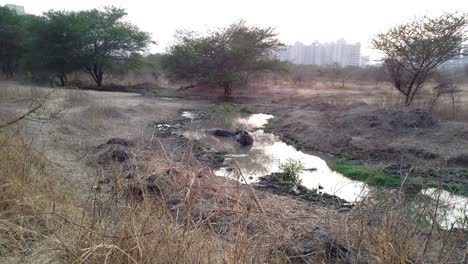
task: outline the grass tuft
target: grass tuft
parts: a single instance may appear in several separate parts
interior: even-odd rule
[[[460,168],[462,169],[458,169],[456,172],[456,176],[460,178],[468,178],[468,169],[464,168]]]

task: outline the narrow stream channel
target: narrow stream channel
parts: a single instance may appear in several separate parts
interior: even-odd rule
[[[277,136],[264,132],[263,128],[273,116],[265,114],[253,114],[231,113],[215,115],[211,119],[195,120],[196,114],[191,112],[185,112],[181,115],[193,120],[182,133],[186,138],[197,140],[214,150],[226,154],[226,166],[214,172],[219,176],[234,177],[233,172],[234,165],[233,160],[237,163],[243,174],[250,182],[255,182],[260,177],[279,171],[280,164],[285,162],[289,159],[301,161],[308,170],[301,173],[302,184],[311,189],[318,189],[323,192],[337,196],[351,203],[358,201],[367,196],[373,188],[362,182],[351,180],[338,173],[331,170],[322,158],[297,150],[292,146],[285,143]],[[443,190],[440,194],[440,200],[446,205],[444,211],[439,213],[445,218],[440,221],[440,225],[448,227],[452,223],[464,218],[467,214],[468,197],[453,195]],[[208,131],[216,128],[233,131],[243,129],[251,133],[255,141],[252,147],[243,147],[231,138],[221,138],[210,135]],[[421,193],[435,199],[438,193],[433,189],[426,189]]]

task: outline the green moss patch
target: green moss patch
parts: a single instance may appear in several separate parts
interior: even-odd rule
[[[348,178],[355,180],[364,182],[371,186],[378,186],[392,188],[396,188],[402,185],[402,179],[384,174],[383,169],[360,165],[353,165],[342,163],[336,163],[330,168]],[[436,188],[439,186],[437,181],[429,178],[413,177],[408,177],[405,183],[408,189],[418,191],[424,188]],[[447,183],[442,185],[443,189],[456,194],[468,195],[468,186],[455,183]]]

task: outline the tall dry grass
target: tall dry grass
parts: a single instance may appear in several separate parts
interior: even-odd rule
[[[128,181],[126,166],[112,162],[106,166],[98,169],[94,187],[85,196],[68,191],[53,174],[49,163],[16,133],[12,134],[2,134],[0,185],[2,189],[0,218],[2,239],[7,238],[6,247],[2,245],[2,256],[22,258],[41,244],[46,244],[60,262],[71,263],[455,263],[463,258],[460,242],[463,238],[463,232],[459,230],[444,231],[426,221],[428,202],[422,200],[418,208],[409,208],[402,196],[381,197],[384,201],[368,200],[359,204],[345,217],[339,214],[329,214],[330,219],[322,219],[329,226],[322,230],[333,243],[324,243],[322,235],[310,235],[314,230],[298,229],[293,219],[283,219],[270,210],[275,207],[258,198],[259,193],[245,185],[229,182],[224,179],[210,176],[205,172],[166,159],[145,150],[131,149],[133,161],[129,165],[143,157],[147,165]],[[159,185],[160,192],[155,193],[144,188],[136,192],[133,183],[141,181],[145,182],[150,174],[164,177],[164,184]],[[314,251],[303,256],[299,248],[303,237],[309,237]]]
[[[210,263],[281,262],[285,258],[275,252],[277,247],[270,245],[276,241],[268,228],[253,238],[249,233],[249,224],[258,220],[258,212],[252,213],[249,195],[240,189],[234,190],[221,186],[215,186],[208,180],[199,181],[198,175],[186,167],[174,168],[171,161],[171,171],[177,171],[177,176],[168,181],[172,192],[158,198],[145,191],[136,196],[125,182],[124,175],[119,174],[121,168],[116,166],[110,171],[118,176],[112,181],[111,193],[102,193],[100,188],[94,188],[82,198],[80,194],[68,192],[49,168],[48,161],[17,133],[2,132],[1,150],[0,185],[2,192],[0,207],[0,229],[2,240],[0,259],[25,260],[39,248],[37,244],[48,245],[48,251],[57,251],[55,258],[66,263]],[[221,213],[226,221],[212,225],[211,221]],[[96,184],[101,178],[109,176],[97,173]],[[178,199],[177,207],[172,209],[169,205]],[[265,227],[269,227],[269,223],[264,221]],[[158,165],[159,169],[169,168]]]
[[[39,152],[34,148],[31,140],[24,137],[20,126],[13,129],[9,128],[0,130],[0,236],[1,240],[0,249],[0,256],[13,261],[25,261],[25,253],[31,252],[32,248],[45,239],[55,241],[54,234],[52,230],[56,228],[51,213],[55,210],[68,210],[68,203],[72,198],[66,187],[62,186],[60,176],[49,173],[50,162]]]
[[[383,193],[376,193],[357,204],[338,229],[338,237],[345,242],[352,253],[351,263],[360,263],[364,261],[368,263],[462,263],[466,257],[463,252],[466,247],[466,232],[452,225],[447,227],[441,223],[445,220],[440,212],[445,208],[443,204],[439,199],[439,195],[435,197],[435,201],[426,196],[400,193],[381,192]]]

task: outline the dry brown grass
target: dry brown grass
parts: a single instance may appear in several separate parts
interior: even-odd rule
[[[7,133],[2,136],[0,185],[2,190],[0,221],[2,239],[6,238],[9,243],[1,247],[3,256],[23,258],[39,244],[46,244],[60,262],[73,263],[328,263],[449,263],[462,259],[459,246],[461,232],[447,232],[421,224],[423,201],[420,208],[409,210],[401,200],[386,199],[386,203],[367,201],[358,205],[346,218],[336,214],[307,215],[299,222],[286,212],[291,203],[281,204],[280,200],[268,198],[248,186],[209,175],[203,168],[198,169],[170,161],[147,150],[131,149],[131,162],[125,166],[113,162],[98,170],[95,187],[87,194],[85,199],[77,199],[79,194],[72,195],[47,168],[51,165],[32,149],[29,145],[18,137]],[[150,174],[161,175],[166,180],[160,196],[146,190],[136,196],[131,190],[131,183],[139,179],[145,181]],[[302,256],[295,251],[295,247],[306,236],[316,243],[313,254]],[[333,244],[321,243],[322,236],[315,234],[308,223],[316,221],[318,217],[328,217],[317,221],[328,223],[320,231],[333,239]],[[126,180],[126,167],[137,164],[143,159],[147,165],[140,169],[132,181]],[[102,183],[109,178],[109,186]]]
[[[19,86],[15,84],[1,83],[0,86],[0,103],[3,103],[11,101],[31,100],[33,98],[42,98],[49,94],[50,89],[34,86]]]
[[[56,257],[68,263],[243,263],[249,260],[281,259],[281,256],[271,256],[270,251],[276,249],[267,246],[274,240],[269,239],[268,231],[256,238],[248,235],[248,224],[258,220],[258,212],[253,216],[249,194],[240,189],[235,190],[213,184],[208,180],[199,181],[198,174],[184,168],[171,168],[179,175],[170,181],[171,193],[156,199],[147,193],[137,197],[129,194],[123,176],[118,174],[120,166],[110,167],[117,176],[112,186],[115,191],[103,194],[99,187],[91,190],[85,203],[73,199],[59,183],[47,170],[49,164],[15,133],[5,133],[2,137],[0,185],[2,189],[0,219],[0,230],[2,239],[1,256],[11,259],[22,259],[36,249],[37,243],[50,245],[48,250],[61,249]],[[220,214],[229,213],[229,221],[214,231],[209,220]],[[170,199],[180,200],[176,208],[169,209]],[[210,208],[199,208],[199,204],[210,205]],[[149,164],[161,164],[158,158]],[[159,170],[169,168],[158,165]]]
[[[81,106],[86,105],[92,100],[92,97],[89,92],[75,88],[71,87],[71,88],[61,90],[61,100],[63,104],[63,106],[68,108]]]
[[[51,230],[55,225],[49,221],[53,218],[48,214],[54,210],[62,210],[71,198],[66,188],[60,185],[60,179],[57,175],[49,174],[50,163],[43,155],[32,147],[32,141],[23,138],[21,128],[9,129],[0,130],[0,235],[2,242],[0,246],[0,256],[4,256],[14,259],[22,259],[25,252],[30,252],[36,243],[52,236]]]

